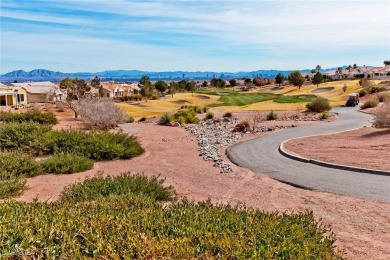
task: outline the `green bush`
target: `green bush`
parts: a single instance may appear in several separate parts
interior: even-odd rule
[[[266,117],[267,122],[268,121],[272,120],[276,120],[278,119],[278,115],[275,113],[273,112],[275,111],[272,111],[268,113]]]
[[[27,177],[31,177],[37,175],[41,173],[41,168],[38,162],[35,161],[34,157],[28,154],[25,154],[19,151],[12,151],[8,152],[0,152],[0,179],[9,179],[13,177],[21,177],[19,176]]]
[[[161,125],[169,125],[173,120],[173,119],[172,115],[166,112],[167,113],[162,114],[162,115],[159,120],[158,124]]]
[[[129,136],[123,133],[115,133],[103,131],[97,131],[87,132],[79,130],[63,130],[61,131],[52,131],[46,134],[46,148],[49,154],[60,153],[73,153],[94,160],[110,160],[118,158],[123,159],[127,159],[132,158],[143,153],[144,151],[135,136]]]
[[[65,191],[59,202],[53,203],[25,203],[10,201],[0,203],[0,219],[2,236],[0,242],[1,256],[18,259],[27,256],[33,256],[37,259],[155,259],[159,258],[174,259],[212,259],[216,258],[229,259],[341,259],[341,253],[337,252],[334,245],[335,241],[330,230],[316,221],[312,212],[306,211],[298,213],[266,213],[240,205],[235,207],[227,205],[212,205],[210,201],[196,203],[185,200],[179,202],[161,203],[172,200],[172,191],[168,188],[163,188],[162,183],[155,179],[149,180],[144,177],[124,176],[105,179],[98,177],[86,181],[82,184],[75,184]]]
[[[367,93],[367,91],[363,89],[359,91],[359,95],[360,97],[364,97]]]
[[[387,90],[387,88],[378,86],[374,86],[370,88],[369,91],[371,94],[382,92]]]
[[[86,157],[81,156],[74,154],[57,153],[57,154],[51,155],[47,158],[41,163],[43,171],[47,173],[66,174],[85,171],[93,168],[93,161]]]
[[[214,113],[210,112],[207,113],[205,118],[208,119],[213,119],[214,117]]]
[[[329,118],[329,115],[326,113],[321,113],[319,117],[320,120],[325,120]]]
[[[50,125],[42,125],[38,123],[34,122],[25,122],[21,123],[15,122],[5,123],[0,124],[0,150],[14,150],[19,149],[36,155],[44,153],[45,147],[44,148],[45,139],[44,141],[45,134],[52,130]]]
[[[176,121],[181,117],[185,119],[185,123],[188,124],[198,124],[200,120],[199,119],[196,115],[196,113],[195,111],[190,109],[185,109],[187,110],[181,110],[174,114],[173,116],[175,121]]]
[[[0,177],[0,199],[3,199],[8,198],[14,196],[20,195],[22,192],[26,187],[26,179],[22,177],[11,177],[13,178],[5,179],[1,179]],[[1,221],[1,216],[0,219]]]
[[[361,109],[362,108],[363,109],[375,107],[379,104],[379,100],[377,98],[373,98],[368,100],[362,105]]]
[[[24,112],[20,113],[8,112],[3,112],[5,111],[0,112],[0,121],[9,122],[27,122],[31,121],[34,122],[41,124],[49,124],[54,125],[58,123],[58,121],[56,117],[52,112],[44,113],[38,110],[34,110],[32,111]]]
[[[131,175],[130,172],[125,172],[118,176],[108,176],[104,177],[101,173],[91,178],[87,178],[83,183],[76,183],[65,188],[61,195],[61,201],[83,202],[111,196],[117,196],[130,195],[132,194],[146,196],[156,201],[174,201],[176,196],[172,186],[165,187],[163,186],[164,180],[153,177],[150,178],[139,174],[135,175]]]
[[[328,99],[320,97],[319,97],[315,99],[310,103],[306,104],[306,108],[310,111],[319,113],[327,111],[329,111],[331,108],[330,104]]]
[[[231,112],[227,112],[223,114],[223,117],[232,118],[233,117],[233,113]]]

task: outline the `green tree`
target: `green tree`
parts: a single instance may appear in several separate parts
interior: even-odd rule
[[[383,62],[385,66],[390,66],[390,60],[386,60]]]
[[[288,77],[288,82],[293,85],[299,89],[301,88],[305,80],[305,79],[299,71],[294,71],[290,73]]]
[[[316,71],[317,70],[313,69],[310,71],[312,74],[316,73]]]
[[[226,83],[223,79],[217,78],[213,78],[210,83],[210,85],[214,87],[221,88],[225,87]]]
[[[317,65],[315,69],[318,73],[321,69],[321,65]]]
[[[346,67],[346,71],[347,70],[351,71],[352,67],[353,66],[349,65]]]
[[[154,85],[155,89],[161,92],[162,95],[166,90],[167,90],[168,86],[166,82],[164,81],[161,80],[157,81]]]
[[[140,88],[140,92],[141,96],[145,98],[146,100],[152,96],[154,88],[153,89],[153,85],[151,82],[149,77],[147,76],[142,76],[140,80],[138,85]]]
[[[66,90],[67,95],[66,100],[66,102],[69,106],[74,112],[76,118],[78,117],[78,113],[76,112],[75,108],[77,105],[78,101],[85,98],[87,92],[90,91],[90,88],[86,82],[82,79],[75,78],[73,79],[67,77],[60,82],[60,88]]]
[[[186,89],[188,82],[187,80],[182,80],[178,82],[179,89],[182,91],[186,90]]]
[[[280,86],[284,81],[286,79],[284,75],[282,73],[278,73],[275,78],[275,84],[276,82],[279,86],[280,88]]]
[[[229,84],[233,87],[237,85],[237,83],[236,79],[231,79],[229,82]]]
[[[188,83],[187,81],[186,90],[192,93],[192,97],[193,95],[193,94],[196,89],[196,82],[194,81],[189,81]]]
[[[252,84],[252,80],[249,78],[245,78],[244,81],[245,85],[248,86],[251,82]]]
[[[353,69],[357,69],[358,67],[356,63],[354,64],[353,65]]]
[[[98,95],[99,97],[103,97],[104,93],[103,92],[103,87],[100,82],[100,78],[96,76],[95,77],[91,82],[91,87],[98,90]]]
[[[208,82],[207,81],[203,81],[202,85],[203,87],[207,87],[208,86]]]
[[[319,72],[317,72],[314,76],[312,82],[312,83],[317,85],[317,89],[318,87],[318,85],[324,82],[324,80],[323,75]]]
[[[172,83],[171,81],[168,87],[169,93],[173,98],[174,95],[177,91],[179,87],[177,82],[172,81]]]

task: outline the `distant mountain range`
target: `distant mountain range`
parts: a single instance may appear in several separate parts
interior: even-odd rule
[[[16,81],[20,82],[33,81],[53,81],[55,82],[60,81],[64,78],[69,77],[73,78],[76,77],[86,80],[90,80],[97,76],[103,81],[107,80],[128,81],[138,81],[143,76],[149,76],[151,80],[179,80],[183,79],[204,80],[211,79],[215,77],[227,79],[252,77],[275,77],[280,72],[287,76],[292,70],[279,71],[281,70],[261,70],[245,72],[199,72],[201,71],[194,72],[184,71],[162,72],[154,72],[135,70],[112,70],[94,73],[86,72],[67,73],[51,71],[44,69],[36,69],[29,72],[22,70],[18,70],[7,73],[0,76],[0,82],[7,83]],[[306,73],[310,72],[310,69],[301,70],[299,71]],[[338,68],[331,68],[322,71],[335,70]]]

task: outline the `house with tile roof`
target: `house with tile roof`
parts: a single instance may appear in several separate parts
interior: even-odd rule
[[[26,91],[28,103],[41,103],[57,101],[61,101],[66,98],[66,94],[60,90],[59,86],[49,81],[45,82],[37,82],[15,83],[11,83],[10,85],[15,88],[22,89]]]

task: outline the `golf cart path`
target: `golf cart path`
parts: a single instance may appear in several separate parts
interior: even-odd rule
[[[390,176],[370,174],[337,169],[328,168],[313,164],[297,161],[283,156],[279,151],[279,147],[282,142],[294,138],[314,135],[327,134],[350,130],[371,125],[372,116],[364,113],[358,112],[357,108],[345,107],[338,107],[331,110],[339,114],[339,120],[322,124],[299,127],[281,131],[271,135],[251,140],[232,146],[227,149],[227,154],[231,161],[238,165],[249,169],[254,172],[265,174],[277,180],[299,187],[368,199],[377,201],[390,202]]]

